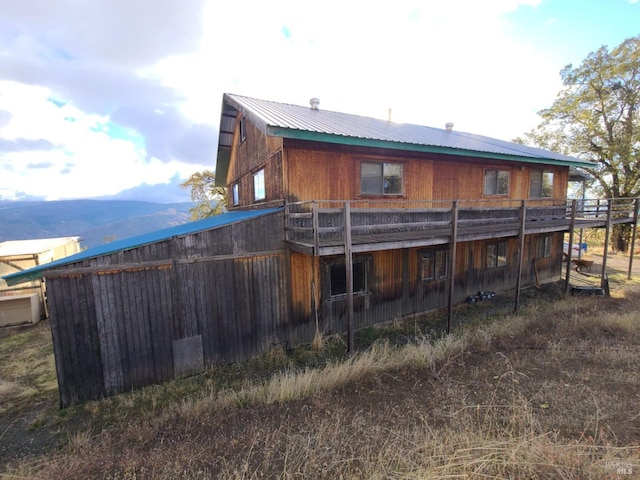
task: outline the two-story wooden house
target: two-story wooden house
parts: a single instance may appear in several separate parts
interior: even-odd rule
[[[118,240],[49,264],[5,276],[9,285],[46,277],[61,404],[65,405],[129,390],[200,370],[210,364],[235,362],[263,352],[275,344],[295,345],[311,340],[318,329],[324,333],[349,331],[351,340],[354,329],[448,306],[450,324],[454,305],[481,291],[516,290],[516,304],[521,286],[560,277],[564,234],[582,226],[605,227],[615,222],[636,223],[638,203],[624,199],[568,204],[565,198],[570,168],[589,165],[577,159],[526,146],[457,131],[402,124],[321,110],[315,100],[308,108],[232,95],[223,95],[216,177],[228,190],[229,213],[133,238]]]
[[[317,99],[311,99],[309,108],[232,95],[223,95],[216,181],[228,188],[229,209],[255,208],[276,203],[285,205],[285,236],[289,254],[292,318],[303,325],[318,317],[325,331],[336,331],[361,327],[458,303],[479,291],[502,291],[558,277],[561,273],[563,236],[570,226],[566,197],[570,167],[593,166],[586,162],[549,151],[454,130],[452,123],[441,129],[405,124],[322,110]]]

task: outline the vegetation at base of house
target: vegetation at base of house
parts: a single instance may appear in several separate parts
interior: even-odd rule
[[[46,454],[31,454],[2,459],[6,474],[30,478],[368,478],[611,478],[640,472],[640,418],[637,414],[638,370],[640,366],[640,292],[630,283],[619,284],[617,298],[591,297],[564,297],[551,286],[527,290],[520,315],[511,314],[512,299],[497,297],[489,302],[459,306],[455,316],[465,324],[446,337],[436,332],[442,319],[438,313],[359,332],[358,345],[374,342],[347,359],[341,336],[324,337],[321,347],[286,350],[278,345],[267,355],[236,365],[213,368],[202,374],[58,411],[52,390],[37,396],[39,377],[13,378],[14,388],[2,392],[2,405],[9,394],[12,406],[0,414],[0,434],[7,438],[19,432],[4,420],[29,411],[29,404],[46,403],[45,412],[24,436],[50,434],[59,446]],[[1,334],[2,381],[22,362],[35,361],[24,346],[40,344],[44,327]],[[47,363],[51,350],[35,355]],[[10,369],[3,368],[8,357],[15,363]]]

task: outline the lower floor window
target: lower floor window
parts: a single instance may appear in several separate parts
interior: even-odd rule
[[[420,267],[421,275],[421,280],[426,281],[441,279],[447,277],[447,250],[443,249],[434,249],[421,252],[421,263]]]
[[[347,294],[346,264],[342,263],[330,264],[330,273],[331,297]],[[362,293],[367,291],[367,283],[366,279],[367,267],[367,263],[364,259],[362,260],[354,261],[352,265],[353,275],[353,293]]]
[[[486,264],[486,268],[493,268],[502,267],[506,266],[507,262],[507,242],[492,243],[487,245]]]
[[[546,235],[547,236],[538,237],[536,240],[536,258],[547,258],[551,257],[552,243],[552,236]]]

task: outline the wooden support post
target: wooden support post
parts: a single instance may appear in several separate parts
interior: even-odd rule
[[[347,284],[347,300],[348,304],[347,321],[347,353],[350,355],[354,353],[354,320],[353,275],[353,260],[351,234],[351,213],[350,202],[346,201],[344,205],[344,219],[343,223],[344,227],[345,251],[346,280]]]
[[[636,198],[634,202],[634,212],[632,229],[632,233],[630,245],[630,256],[629,261],[628,274],[627,279],[631,281],[632,275],[632,270],[634,253],[636,237],[637,233],[637,225],[639,212],[640,202],[640,198]]]
[[[448,301],[448,312],[446,329],[447,333],[450,333],[453,320],[453,303],[454,299],[455,277],[456,248],[457,244],[458,214],[458,206],[457,201],[452,201],[451,220],[451,235],[449,253],[449,260],[448,264],[449,272]]]
[[[613,199],[608,199],[607,213],[606,228],[604,245],[602,266],[601,277],[601,287],[604,288],[605,286],[606,269],[611,227]]]
[[[570,279],[571,271],[573,243],[575,224],[576,215],[577,201],[574,199],[571,204],[571,213],[570,224],[568,249],[567,256],[566,275],[565,282],[565,293],[569,293],[570,283]]]
[[[525,232],[526,212],[526,201],[522,200],[521,204],[520,213],[519,250],[518,269],[516,288],[516,294],[514,310],[515,313],[519,312],[520,296],[522,279],[522,275],[524,259]]]
[[[313,231],[314,251],[314,255],[319,255],[319,230],[318,205],[316,201],[312,201],[312,225]]]
[[[41,277],[39,281],[40,299],[42,302],[44,313],[44,318],[49,318],[49,312],[47,298],[46,294],[45,279],[44,277]],[[39,255],[33,255],[35,266],[39,266]]]
[[[587,209],[585,199],[586,201],[586,183],[583,178],[582,185],[582,194],[581,209],[580,214],[581,218],[585,218]],[[578,259],[582,258],[582,246],[584,239],[584,228],[580,228],[579,242]]]

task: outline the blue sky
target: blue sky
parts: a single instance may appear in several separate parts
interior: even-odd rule
[[[320,2],[292,0],[221,2],[214,0],[96,0],[90,2],[23,0],[0,3],[0,200],[91,198],[122,198],[169,202],[189,199],[178,184],[195,171],[214,167],[221,99],[225,92],[302,105],[312,97],[320,97],[320,108],[386,119],[390,108],[394,121],[441,127],[452,121],[455,129],[511,140],[538,125],[538,110],[550,106],[561,86],[559,70],[569,63],[577,64],[602,45],[614,47],[627,37],[640,35],[640,3],[636,0],[397,0],[393,2],[326,0]]]
[[[626,38],[640,34],[640,6],[638,2],[615,0],[557,0],[542,2],[534,7],[522,7],[506,16],[517,28],[521,36],[561,62],[577,65],[592,51],[603,45],[613,48]]]

